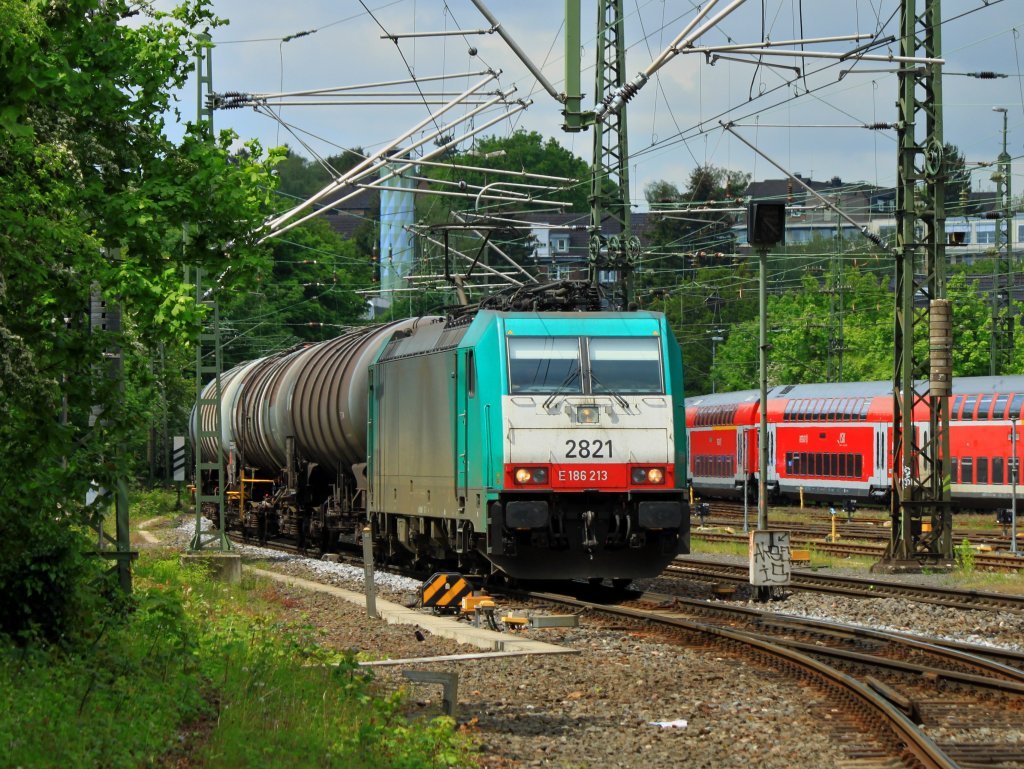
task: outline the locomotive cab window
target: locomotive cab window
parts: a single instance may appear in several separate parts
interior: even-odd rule
[[[607,393],[641,393],[654,394],[663,392],[659,337],[638,337],[622,338],[592,337],[588,342],[591,387],[594,394]],[[724,422],[726,411],[723,406],[718,416]]]
[[[522,337],[508,336],[509,394],[664,394],[660,337],[621,338],[617,337]],[[699,423],[717,424],[726,417],[724,407],[712,407]]]
[[[551,393],[581,394],[582,390],[580,340],[575,337],[508,337],[508,347],[510,394]]]

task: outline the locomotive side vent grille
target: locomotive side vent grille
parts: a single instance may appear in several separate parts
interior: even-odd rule
[[[434,347],[435,350],[441,350],[450,349],[456,347],[462,339],[468,329],[468,325],[459,327],[449,328],[445,329],[439,337]]]

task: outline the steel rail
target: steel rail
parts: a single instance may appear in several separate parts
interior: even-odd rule
[[[1024,613],[1024,596],[970,590],[966,591],[893,582],[888,580],[808,573],[803,570],[793,570],[789,587],[868,598],[893,597],[963,609],[996,610]],[[669,566],[667,571],[673,574],[686,574],[690,576],[703,576],[745,582],[749,580],[749,567],[745,564],[731,564],[685,556]]]
[[[764,640],[744,632],[714,626],[658,612],[617,606],[609,606],[553,594],[526,592],[532,598],[584,610],[671,627],[714,639],[723,644],[766,659],[773,669],[790,668],[799,676],[812,675],[826,689],[839,699],[851,701],[851,709],[868,721],[872,733],[886,742],[892,754],[907,765],[927,769],[953,769],[959,765],[954,761],[906,715],[885,697],[851,676],[811,657],[803,652]]]

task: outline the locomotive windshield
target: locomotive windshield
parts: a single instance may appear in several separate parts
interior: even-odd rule
[[[664,392],[661,359],[660,338],[656,337],[508,337],[509,394],[614,394],[631,393],[659,394]]]
[[[662,393],[662,380],[660,354],[660,339],[655,337],[631,337],[627,338],[591,338],[588,345],[589,351],[591,393]]]
[[[525,338],[509,337],[508,342],[510,393],[545,393],[560,392],[570,394],[582,392],[580,339],[575,337],[535,337]]]

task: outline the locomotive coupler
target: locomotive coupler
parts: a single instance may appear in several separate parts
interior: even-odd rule
[[[616,512],[613,516],[613,526],[607,538],[608,545],[616,545],[620,546],[625,545],[630,541],[632,529],[632,521],[628,512]]]
[[[595,513],[590,510],[585,510],[581,516],[581,521],[583,525],[583,547],[588,550],[595,548],[598,543],[594,531]]]

